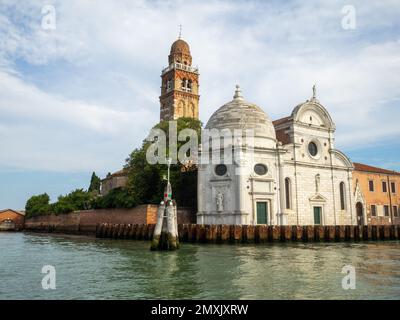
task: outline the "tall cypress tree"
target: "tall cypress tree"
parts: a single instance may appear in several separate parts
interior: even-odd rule
[[[94,191],[100,192],[101,180],[95,173],[96,172],[93,172],[91,178],[90,185],[88,190],[89,192]]]

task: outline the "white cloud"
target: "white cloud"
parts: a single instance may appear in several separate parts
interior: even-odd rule
[[[293,1],[285,4],[259,1],[243,2],[221,1],[102,1],[100,6],[89,0],[53,2],[57,11],[57,30],[43,31],[40,26],[41,8],[48,1],[22,2],[6,0],[0,15],[0,115],[0,125],[23,122],[25,126],[20,130],[26,135],[40,139],[54,134],[54,126],[59,125],[64,131],[55,135],[68,146],[67,153],[62,145],[51,142],[47,151],[23,160],[21,156],[27,140],[23,138],[0,140],[10,155],[0,157],[0,165],[14,165],[25,168],[46,167],[84,171],[92,165],[107,171],[106,166],[117,167],[127,153],[141,142],[146,132],[158,119],[158,99],[161,68],[166,65],[170,44],[177,36],[179,24],[183,24],[183,37],[190,43],[194,63],[200,66],[201,118],[205,123],[213,111],[232,97],[235,83],[240,83],[246,99],[258,103],[273,119],[290,114],[294,106],[310,97],[312,84],[317,83],[318,97],[331,113],[337,125],[337,145],[349,149],[385,140],[400,134],[397,123],[400,113],[398,108],[400,80],[399,4],[395,1],[384,1],[368,3],[353,0],[357,14],[357,29],[349,31],[341,29],[342,7],[347,2]],[[85,148],[79,148],[82,134],[89,140]],[[50,153],[64,155],[53,159]],[[33,149],[37,142],[28,139]],[[90,141],[98,145],[89,149]],[[39,135],[29,134],[30,130],[34,130]],[[82,156],[81,162],[72,160]],[[105,146],[109,152],[102,153]]]

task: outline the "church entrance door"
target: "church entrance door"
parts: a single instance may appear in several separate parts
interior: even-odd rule
[[[257,224],[268,224],[268,209],[267,202],[257,202]]]

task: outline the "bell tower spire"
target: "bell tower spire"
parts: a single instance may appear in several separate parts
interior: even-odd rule
[[[162,70],[161,78],[162,80],[160,100],[160,121],[177,119],[182,117],[186,117],[198,119],[199,103],[199,74],[197,68],[192,67],[192,58],[189,46],[181,37],[182,25],[180,27],[179,38],[172,45],[168,59],[169,65]]]

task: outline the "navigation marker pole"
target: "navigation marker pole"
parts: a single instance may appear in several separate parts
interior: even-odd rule
[[[177,223],[177,209],[176,202],[172,198],[172,188],[170,182],[170,166],[172,162],[172,158],[168,158],[167,161],[168,169],[167,184],[164,193],[164,198],[159,205],[157,217],[157,222],[154,231],[153,238],[151,246],[151,250],[174,250],[179,248],[179,243]]]

